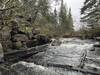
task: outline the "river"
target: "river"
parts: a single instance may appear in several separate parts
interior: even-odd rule
[[[42,65],[42,67],[45,66],[46,68],[47,64],[56,65],[68,65],[76,67],[80,67],[79,68],[83,66],[84,67],[83,69],[89,70],[89,72],[95,71],[99,72],[97,71],[100,67],[99,68],[100,64],[99,66],[100,62],[99,64],[100,60],[99,62],[99,55],[94,55],[95,52],[94,49],[93,45],[97,43],[99,43],[95,41],[95,42],[92,40],[83,40],[75,38],[70,38],[64,39],[66,38],[61,38],[58,43],[59,43],[61,44],[52,45],[54,46],[50,45],[49,45],[46,52],[42,52],[38,54],[31,58],[35,64]],[[62,75],[94,75],[96,74],[84,73],[71,70],[68,70],[64,68],[59,68],[51,66],[48,66],[47,68],[52,70],[53,71],[58,72]],[[98,61],[98,63],[96,62],[95,62],[97,57]],[[31,64],[33,63],[26,63],[29,64],[31,65],[32,68],[32,66]],[[51,75],[53,74],[49,74],[49,73],[46,75]],[[35,74],[29,74],[31,75],[37,75]],[[43,75],[41,74],[36,74],[39,75]],[[23,74],[18,74],[21,75]],[[28,74],[24,74],[27,75],[28,75]]]

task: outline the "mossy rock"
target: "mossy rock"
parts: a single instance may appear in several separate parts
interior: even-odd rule
[[[22,48],[22,44],[21,41],[17,41],[19,42],[15,42],[14,45],[15,49],[21,49]]]

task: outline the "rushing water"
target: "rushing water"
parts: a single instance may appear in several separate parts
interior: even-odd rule
[[[90,40],[82,40],[75,38],[67,38],[69,39],[60,38],[58,44],[59,42],[58,46],[57,44],[54,46],[50,45],[49,47],[48,45],[48,48],[46,52],[42,52],[38,54],[34,57],[32,58],[35,63],[38,64],[40,64],[46,66],[46,64],[54,64],[67,65],[71,65],[77,67],[79,66],[81,62],[82,56],[84,52],[88,52],[87,55],[88,53],[87,58],[91,58],[91,52],[89,52],[89,51],[93,49],[93,45],[97,42],[94,42]],[[69,71],[65,69],[52,67],[48,67],[48,69],[52,70],[51,71],[49,71],[48,74],[46,74],[48,73],[42,74],[38,74],[37,75],[56,75],[56,73],[54,74],[49,74],[51,72],[52,71],[53,72],[61,73],[61,75],[92,75],[90,74],[84,74],[80,72]],[[96,64],[92,62],[91,64],[87,62],[91,61],[89,59],[86,63],[86,67],[88,65],[94,65]],[[36,75],[36,74],[31,74],[28,72],[27,74],[23,74],[25,73],[21,74],[19,72],[19,75]],[[33,67],[35,67],[31,65],[35,65],[31,63],[28,63],[28,68]],[[41,68],[40,66],[39,68],[38,66],[37,64],[38,69],[37,67],[36,70],[42,69]],[[42,67],[43,70],[44,68],[46,71],[47,72],[47,69]],[[23,66],[26,66],[25,63],[21,63],[25,65]],[[96,67],[100,66],[96,63],[97,65]],[[28,71],[27,69],[26,71]]]
[[[91,41],[87,40],[82,40],[74,38],[71,38],[67,39],[62,39],[58,40],[62,43],[59,45],[53,46],[49,46],[47,51],[45,53],[41,53],[37,55],[35,58],[37,57],[38,61],[39,64],[41,64],[41,62],[46,63],[58,64],[69,65],[78,66],[80,63],[80,57],[81,57],[83,52],[86,51],[91,50],[93,48],[93,44],[95,44]],[[40,57],[38,58],[37,56],[38,56]],[[42,57],[40,56],[43,55]]]

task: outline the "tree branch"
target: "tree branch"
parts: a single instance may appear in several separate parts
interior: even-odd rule
[[[13,9],[17,7],[18,6],[13,6],[8,8],[2,9],[0,9],[0,11],[3,11]]]

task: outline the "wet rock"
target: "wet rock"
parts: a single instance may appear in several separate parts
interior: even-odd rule
[[[95,51],[95,47],[94,49],[89,50],[91,51]]]
[[[89,51],[93,52],[92,51],[94,52],[95,50],[94,44],[93,46]]]
[[[39,45],[41,45],[46,44],[50,42],[50,39],[46,36],[42,34],[38,34],[36,37],[38,44]]]
[[[93,38],[97,41],[100,41],[100,37],[95,37]]]
[[[43,45],[51,42],[51,39],[46,36],[47,35],[41,34],[36,34],[38,35],[34,35],[31,39],[31,40],[28,41],[27,44],[28,47],[33,47],[39,45]]]
[[[60,75],[60,74],[45,67],[39,65],[35,65],[34,63],[20,62],[17,63],[11,66],[11,71],[10,75]]]
[[[95,44],[94,47],[100,47],[100,44]]]
[[[61,45],[61,41],[59,40],[54,39],[53,41],[52,39],[51,46],[57,46]]]

